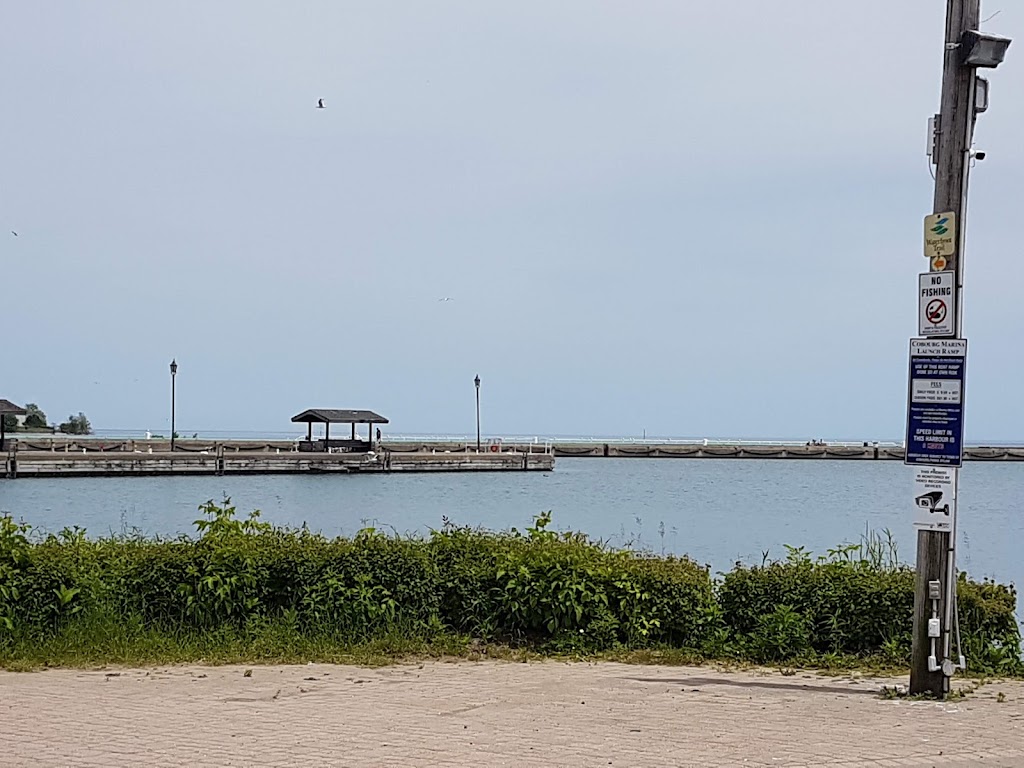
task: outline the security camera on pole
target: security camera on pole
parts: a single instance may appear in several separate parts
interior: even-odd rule
[[[933,213],[925,218],[925,255],[929,260],[929,271],[919,277],[919,337],[911,340],[905,463],[915,467],[914,506],[918,531],[910,693],[947,694],[951,676],[966,664],[957,641],[957,657],[953,657],[952,636],[954,627],[957,490],[963,451],[963,424],[967,341],[962,336],[963,259],[965,248],[968,178],[972,160],[984,160],[985,153],[972,149],[975,116],[988,108],[988,81],[976,75],[978,67],[995,68],[1004,58],[1010,39],[979,32],[980,0],[947,0],[941,111],[932,121],[928,153],[936,167]]]

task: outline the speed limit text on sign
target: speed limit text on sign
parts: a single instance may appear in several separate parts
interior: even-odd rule
[[[955,334],[955,302],[956,298],[955,281],[955,272],[951,271],[923,273],[919,277],[919,335],[923,337],[951,336]]]
[[[962,339],[921,339],[911,339],[905,463],[957,467],[961,466],[963,447],[963,417],[965,370],[967,341]]]

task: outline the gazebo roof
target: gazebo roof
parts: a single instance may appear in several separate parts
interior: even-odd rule
[[[292,418],[291,422],[316,423],[377,424],[385,424],[389,423],[388,419],[374,412],[367,410],[356,410],[315,408],[306,410]]]
[[[6,415],[10,414],[13,415],[27,415],[27,410],[5,399],[0,399],[0,414]]]

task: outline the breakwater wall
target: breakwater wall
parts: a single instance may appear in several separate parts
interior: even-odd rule
[[[622,442],[555,441],[546,443],[534,442],[500,442],[500,450],[514,450],[523,452],[552,453],[555,457],[608,458],[644,458],[659,459],[680,458],[703,459],[886,460],[904,460],[904,448],[898,445],[884,444],[853,445],[849,444],[826,444],[810,445],[783,443],[702,443]],[[395,453],[404,451],[475,452],[475,445],[464,442],[403,440],[399,442],[386,442],[387,449]],[[1024,447],[978,447],[965,447],[964,458],[969,461],[1024,461]]]
[[[563,457],[647,458],[656,459],[682,458],[699,459],[782,459],[805,460],[904,460],[904,448],[900,446],[881,445],[854,446],[848,445],[734,444],[717,444],[709,445],[669,443],[554,443],[551,449],[556,456]],[[1006,447],[971,447],[964,450],[964,459],[971,461],[1024,461],[1024,448]]]

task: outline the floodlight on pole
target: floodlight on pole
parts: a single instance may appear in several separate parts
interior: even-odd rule
[[[966,66],[985,68],[996,68],[1004,60],[1006,52],[1011,42],[1010,38],[982,32],[978,30],[968,30],[963,34],[960,44],[962,55],[962,63]]]

